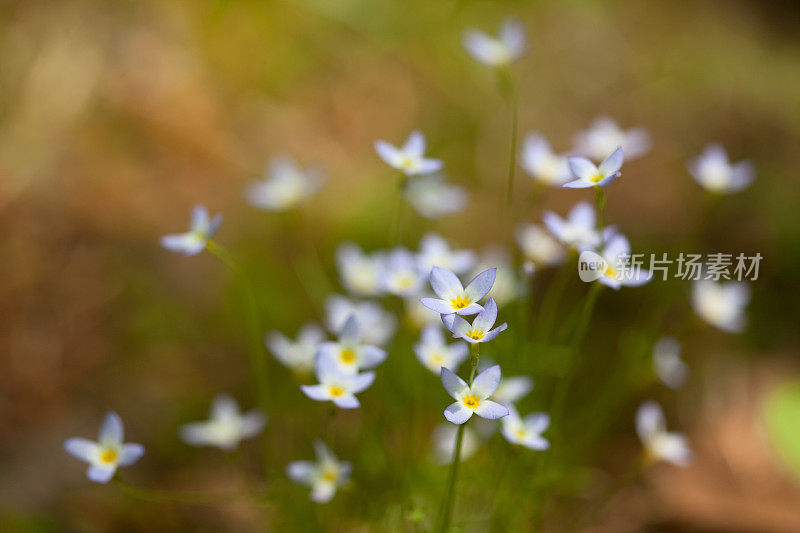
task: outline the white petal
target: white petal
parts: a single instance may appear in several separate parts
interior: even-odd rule
[[[112,479],[116,471],[116,464],[110,465],[91,465],[87,471],[87,476],[90,480],[101,483],[107,483]]]
[[[465,381],[458,376],[451,370],[445,367],[441,367],[440,376],[443,386],[450,396],[457,400],[461,398],[469,389],[469,387]]]
[[[124,431],[122,422],[119,416],[113,411],[109,411],[106,416],[99,432],[98,440],[101,445],[112,444],[121,444],[124,438]]]
[[[647,401],[640,406],[636,415],[636,428],[638,436],[642,442],[647,442],[651,439],[653,435],[664,432],[666,428],[666,424],[663,412],[660,406],[655,401]]]
[[[310,398],[314,400],[321,401],[327,401],[331,400],[331,396],[329,392],[329,388],[324,385],[301,385],[301,391],[305,394]]]
[[[482,400],[491,397],[499,386],[501,379],[501,370],[499,365],[494,365],[480,373],[474,380],[469,389]]]
[[[487,419],[496,419],[504,417],[508,415],[509,411],[507,407],[490,400],[483,400],[478,407],[474,410],[477,415]]]
[[[497,268],[491,268],[477,275],[468,285],[464,290],[465,295],[473,302],[476,302],[483,298],[487,294],[488,294],[495,282],[497,272]]]
[[[402,148],[406,154],[420,157],[424,156],[426,145],[425,137],[420,131],[416,130],[411,133]]]
[[[64,443],[64,447],[65,451],[74,457],[87,462],[91,463],[97,455],[100,447],[96,442],[81,438],[69,438]]]
[[[490,298],[484,305],[484,309],[474,318],[472,325],[473,328],[481,331],[488,332],[494,324],[497,318],[497,306],[495,302],[492,298]]]
[[[141,444],[132,443],[128,443],[123,445],[119,460],[118,462],[119,466],[128,466],[134,463],[143,456],[145,449]]]
[[[430,280],[431,286],[436,294],[442,299],[447,301],[460,295],[463,291],[463,286],[454,273],[446,269],[434,265],[430,273]]]
[[[311,485],[317,470],[316,464],[309,461],[293,461],[287,465],[286,472],[288,477],[298,483],[306,485]]]
[[[446,408],[444,412],[445,419],[454,424],[464,424],[472,415],[473,411],[465,406],[460,402],[455,402]]]
[[[605,176],[609,176],[619,171],[624,161],[624,156],[622,147],[618,147],[599,165],[599,171]]]
[[[592,162],[585,158],[581,157],[570,157],[568,160],[569,169],[573,176],[577,179],[586,181],[598,173],[598,169]]]

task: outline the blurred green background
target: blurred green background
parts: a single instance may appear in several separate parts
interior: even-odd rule
[[[291,334],[306,320],[319,320],[325,296],[339,288],[332,254],[342,240],[353,240],[369,250],[386,246],[396,176],[376,156],[371,143],[380,137],[399,144],[416,127],[428,136],[430,153],[444,160],[449,178],[471,192],[466,212],[433,223],[403,211],[403,243],[413,249],[425,231],[437,231],[461,247],[513,246],[513,226],[521,220],[539,220],[543,207],[563,213],[588,192],[538,189],[519,168],[512,212],[497,217],[507,171],[511,116],[489,70],[469,59],[460,45],[463,29],[476,26],[492,33],[506,15],[520,18],[528,30],[529,54],[513,66],[519,97],[519,132],[542,131],[560,152],[597,116],[610,115],[624,127],[645,126],[654,138],[651,153],[624,166],[624,177],[610,189],[605,219],[627,233],[636,251],[760,252],[764,256],[744,335],[730,336],[693,322],[687,328],[689,285],[678,281],[603,294],[581,356],[583,370],[569,399],[566,441],[542,470],[536,452],[515,452],[497,435],[463,466],[456,521],[465,531],[555,530],[630,531],[799,531],[800,490],[770,440],[761,412],[772,387],[798,376],[798,267],[800,263],[800,9],[795,2],[694,1],[248,1],[4,2],[0,9],[0,415],[0,526],[4,530],[320,530],[392,531],[424,529],[440,502],[447,469],[429,462],[430,433],[449,402],[436,377],[420,366],[410,349],[416,333],[403,328],[358,411],[339,414],[335,428],[326,428],[328,407],[305,398],[287,370],[269,358],[273,407],[264,435],[233,456],[181,444],[174,428],[203,417],[214,394],[229,391],[246,409],[254,405],[244,305],[236,281],[209,253],[187,260],[159,248],[159,235],[183,230],[193,203],[226,215],[219,237],[255,279],[264,325]],[[93,435],[106,409],[117,409],[126,423],[129,440],[146,444],[145,458],[123,473],[130,482],[152,488],[203,489],[267,487],[270,503],[188,507],[140,502],[84,479],[84,466],[62,452],[64,437]],[[262,214],[243,203],[242,188],[279,151],[326,168],[330,179],[319,196],[289,215]],[[697,457],[692,468],[658,467],[616,491],[614,487],[640,449],[632,425],[636,406],[647,397],[662,400],[670,426],[688,433]],[[500,309],[513,327],[486,350],[508,375],[531,374],[537,387],[522,403],[523,411],[546,409],[559,374],[558,343],[521,343],[517,307]],[[311,440],[334,440],[337,455],[354,463],[354,482],[328,505],[318,508],[282,474],[286,462],[312,457]],[[750,189],[712,204],[686,171],[686,161],[713,140],[723,143],[734,160],[752,158],[759,172]],[[693,375],[689,387],[676,394],[654,383],[649,349],[660,334],[680,334]],[[567,289],[560,312],[567,314],[587,288],[576,279]],[[270,440],[272,460],[265,478],[257,459],[260,440]],[[316,275],[311,242],[321,258],[327,276]],[[546,272],[534,282],[534,297],[551,282]],[[401,302],[387,298],[386,307],[401,312]]]

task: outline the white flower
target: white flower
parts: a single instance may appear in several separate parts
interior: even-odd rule
[[[656,343],[653,350],[653,363],[656,374],[662,382],[670,388],[677,389],[683,385],[687,378],[689,371],[689,366],[680,358],[681,350],[680,343],[673,337],[662,337]]]
[[[749,286],[742,282],[719,283],[708,280],[700,280],[693,283],[692,298],[692,305],[698,316],[715,327],[728,332],[737,333],[744,330],[746,323],[746,319],[744,315],[744,309],[750,299],[750,291]]]
[[[534,384],[533,380],[527,376],[519,376],[515,377],[506,377],[502,379],[498,388],[493,397],[499,403],[506,405],[514,404],[520,399],[530,393],[533,388]]]
[[[106,483],[113,478],[119,466],[128,466],[136,462],[144,453],[144,448],[141,444],[123,443],[124,435],[124,428],[120,418],[115,412],[111,411],[107,413],[99,432],[98,441],[96,442],[81,438],[69,438],[64,443],[64,448],[71,455],[90,464],[86,474],[90,480],[101,483]]]
[[[366,254],[354,243],[344,243],[336,250],[336,260],[342,285],[349,291],[360,296],[376,296],[381,293],[380,280],[380,274],[386,257],[381,253]]]
[[[466,272],[474,266],[477,259],[476,254],[470,250],[451,250],[446,240],[437,234],[431,233],[427,233],[421,240],[419,246],[418,259],[422,272],[428,275],[433,267],[436,266],[449,270],[457,274],[462,274]]]
[[[462,424],[469,420],[474,413],[484,418],[491,419],[497,419],[508,415],[508,409],[504,406],[489,399],[499,386],[501,375],[500,365],[495,365],[480,373],[470,386],[447,367],[441,367],[441,378],[444,388],[456,401],[444,410],[445,419],[454,424]]]
[[[419,342],[415,344],[413,348],[416,355],[420,362],[434,373],[438,375],[443,367],[455,370],[468,355],[468,348],[466,344],[462,342],[457,342],[449,345],[445,342],[445,338],[439,324],[429,324],[422,330]]]
[[[524,27],[517,19],[508,18],[502,23],[498,37],[492,37],[479,30],[471,29],[465,31],[463,39],[464,46],[469,55],[480,62],[493,67],[505,67],[522,56],[525,50],[526,39]]]
[[[514,267],[509,252],[501,247],[489,247],[481,253],[481,257],[476,271],[481,271],[490,266],[496,267],[496,272],[495,281],[488,295],[490,297],[494,299],[497,304],[501,306],[515,300],[524,294],[525,287],[517,271]]]
[[[266,423],[266,417],[262,412],[255,410],[242,414],[237,403],[232,397],[223,394],[215,397],[212,403],[209,420],[201,422],[188,423],[180,427],[179,432],[183,441],[194,446],[210,446],[219,448],[226,451],[232,451],[239,445],[242,440],[252,437],[261,432]]]
[[[507,405],[509,413],[508,416],[502,419],[502,434],[509,443],[521,445],[530,449],[537,450],[544,450],[549,448],[550,444],[548,440],[540,435],[548,428],[550,421],[549,416],[545,413],[533,413],[521,418],[514,406],[509,404]]]
[[[577,152],[596,160],[601,160],[608,154],[618,147],[622,147],[628,160],[632,160],[648,152],[651,144],[650,137],[647,131],[642,128],[635,128],[624,131],[611,119],[607,117],[600,117],[593,121],[589,129],[576,135],[575,142]]]
[[[542,218],[549,231],[562,243],[566,246],[574,249],[595,248],[600,245],[600,235],[596,225],[596,217],[594,207],[588,201],[581,201],[572,207],[564,219],[551,211],[546,211]]]
[[[479,312],[484,308],[477,303],[488,293],[495,281],[496,269],[493,268],[480,273],[465,288],[454,273],[446,269],[435,266],[430,270],[430,283],[434,291],[439,298],[423,298],[419,301],[425,306],[432,310],[442,314],[456,313],[463,315],[471,315]]]
[[[369,301],[363,301],[351,300],[339,295],[332,295],[325,301],[326,315],[326,327],[335,335],[340,335],[348,318],[353,314],[356,318],[360,327],[363,342],[383,347],[391,339],[396,330],[397,320],[393,314],[385,310],[377,303]]]
[[[448,184],[441,175],[433,175],[429,176],[418,177],[408,183],[404,193],[406,198],[418,214],[429,219],[435,219],[462,211],[468,203],[468,196],[465,188]]]
[[[559,265],[563,263],[566,258],[566,252],[563,246],[555,239],[543,229],[537,225],[530,223],[526,223],[517,227],[516,234],[517,242],[526,260],[532,262],[535,266],[542,267]]]
[[[402,147],[398,148],[382,140],[375,141],[375,147],[376,151],[382,160],[394,168],[401,171],[408,176],[431,174],[440,170],[443,165],[442,160],[425,158],[426,141],[424,135],[419,131],[413,131]]]
[[[587,250],[581,254],[579,260],[581,264],[593,263],[592,268],[596,274],[597,281],[617,291],[621,286],[636,287],[646,284],[652,279],[652,273],[648,270],[641,268],[641,264],[634,264],[630,252],[630,246],[628,240],[624,235],[616,233],[607,240],[603,249],[598,252]]]
[[[359,370],[377,367],[385,360],[387,355],[385,351],[375,346],[365,344],[362,339],[361,328],[355,315],[350,315],[341,331],[338,341],[322,343],[319,348],[318,357],[327,358],[335,362],[341,372],[348,374],[356,374]]]
[[[691,452],[688,446],[686,437],[682,433],[674,432],[667,432],[663,411],[655,401],[648,401],[640,406],[636,415],[636,427],[637,433],[645,448],[648,460],[654,461],[663,460],[677,465],[686,466],[691,460]]]
[[[291,209],[312,197],[319,189],[325,181],[323,176],[319,169],[312,168],[304,171],[290,158],[286,156],[279,156],[270,161],[265,176],[262,180],[251,183],[245,188],[245,196],[248,203],[254,207],[269,211],[283,211]]]
[[[458,427],[452,424],[442,423],[434,428],[432,435],[433,445],[432,453],[434,462],[443,465],[452,463],[454,456]],[[460,460],[463,461],[474,455],[480,444],[480,440],[477,434],[472,428],[468,426],[464,428]]]
[[[563,155],[558,155],[554,153],[545,137],[537,133],[531,133],[526,138],[523,145],[521,157],[521,166],[536,180],[546,185],[557,186],[569,181],[572,177],[567,164],[567,157]]]
[[[279,332],[273,330],[266,335],[265,340],[266,345],[278,361],[295,371],[303,373],[313,371],[315,359],[320,344],[325,340],[325,334],[321,327],[313,323],[308,323],[301,327],[298,332],[296,342]]]
[[[728,194],[737,192],[747,187],[753,180],[755,176],[755,168],[751,161],[746,160],[733,164],[729,161],[728,155],[721,145],[715,143],[709,145],[704,149],[703,153],[690,161],[688,166],[688,170],[697,182],[706,189],[713,193]]]
[[[380,283],[383,290],[394,295],[404,297],[418,295],[423,289],[425,272],[421,269],[416,257],[410,251],[403,247],[397,247],[389,253],[380,274]]]
[[[404,299],[404,305],[407,322],[415,329],[420,329],[429,324],[440,325],[440,315],[437,313],[420,304],[419,298],[414,297]]]
[[[360,404],[355,395],[367,389],[375,379],[375,372],[367,372],[360,374],[345,373],[340,369],[338,363],[328,356],[319,356],[317,360],[316,374],[319,385],[302,385],[301,390],[310,398],[317,401],[331,401],[337,406],[344,409],[351,409],[358,408]]]
[[[166,249],[175,252],[181,253],[187,256],[195,255],[201,252],[205,247],[207,243],[214,235],[217,232],[222,221],[222,215],[218,214],[211,218],[206,208],[201,205],[197,205],[193,208],[189,231],[181,234],[172,234],[166,235],[161,238],[161,245]]]
[[[344,461],[339,461],[332,451],[326,447],[322,441],[316,440],[314,446],[317,461],[294,461],[287,465],[287,475],[296,482],[305,486],[311,487],[310,499],[317,503],[326,503],[332,499],[338,487],[344,485],[349,479],[352,469],[351,463]]]
[[[570,188],[608,187],[617,177],[621,176],[620,169],[623,163],[624,157],[622,149],[618,146],[598,167],[588,159],[581,157],[572,157],[568,158],[568,165],[574,181],[570,181],[564,184],[563,187]]]
[[[497,317],[497,305],[491,297],[486,303],[482,311],[477,314],[471,326],[467,321],[457,314],[442,314],[441,317],[444,324],[453,334],[453,338],[461,338],[472,344],[484,343],[492,340],[501,332],[508,328],[506,322],[493,329],[492,329]]]

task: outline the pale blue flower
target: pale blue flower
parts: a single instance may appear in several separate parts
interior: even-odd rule
[[[725,283],[708,280],[694,281],[692,293],[692,305],[697,315],[710,324],[726,332],[737,333],[743,331],[746,325],[746,318],[743,311],[750,299],[750,288],[746,283],[737,281]]]
[[[287,156],[280,156],[275,158],[270,162],[262,180],[250,184],[246,187],[245,194],[246,200],[254,207],[269,211],[285,211],[293,208],[315,195],[326,179],[320,170],[315,168],[310,168],[305,171],[298,166],[296,162]]]
[[[572,157],[568,158],[568,165],[572,176],[576,180],[565,183],[562,187],[571,188],[606,187],[610,185],[617,177],[621,176],[620,169],[623,163],[624,157],[622,149],[618,146],[598,167],[588,159],[581,157]]]
[[[210,419],[206,421],[189,423],[180,427],[179,432],[183,441],[194,446],[211,446],[227,451],[232,451],[239,445],[242,440],[253,437],[262,431],[266,423],[266,417],[261,411],[255,410],[243,414],[235,400],[230,396],[222,394],[215,397],[212,403],[210,414]]]
[[[367,389],[374,382],[375,372],[366,372],[359,374],[355,374],[342,371],[337,363],[330,355],[317,357],[316,376],[319,383],[315,385],[302,385],[300,390],[310,398],[317,401],[331,401],[338,407],[345,409],[354,409],[359,407],[360,403],[355,395]]]
[[[346,321],[340,333],[337,341],[331,342],[323,342],[319,347],[318,358],[328,358],[335,362],[341,372],[348,374],[357,374],[360,370],[378,367],[386,358],[387,354],[382,348],[364,343],[360,325],[355,315],[351,315]]]
[[[655,343],[653,351],[653,362],[655,373],[664,384],[673,389],[679,389],[685,382],[689,373],[689,367],[681,358],[681,346],[677,339],[673,337],[662,337]]]
[[[349,481],[352,469],[351,463],[344,461],[339,461],[336,456],[320,439],[313,443],[317,461],[294,461],[287,465],[287,475],[296,482],[311,488],[310,499],[316,503],[326,503],[332,499],[337,489]]]
[[[475,265],[477,258],[475,252],[468,250],[452,250],[445,239],[439,235],[432,233],[428,233],[421,239],[417,256],[422,272],[429,274],[432,268],[436,266],[449,270],[457,274],[462,274],[468,271]]]
[[[380,346],[386,345],[396,332],[397,320],[395,316],[375,302],[352,300],[339,295],[333,295],[328,298],[325,303],[326,314],[325,321],[327,329],[336,336],[340,335],[348,319],[351,315],[356,317],[362,339],[365,343]]]
[[[575,151],[597,161],[601,160],[618,147],[622,148],[628,160],[632,160],[641,156],[648,152],[651,146],[650,136],[644,128],[635,128],[623,131],[610,117],[599,117],[593,121],[588,130],[578,133],[575,139]]]
[[[707,146],[702,154],[691,160],[688,166],[689,171],[696,181],[710,192],[721,194],[728,194],[737,192],[747,187],[753,180],[755,176],[755,168],[752,162],[748,160],[741,161],[737,163],[731,163],[726,152],[722,146],[715,143]]]
[[[393,168],[400,170],[408,176],[425,175],[439,171],[443,166],[443,162],[438,159],[425,158],[426,141],[424,135],[419,131],[413,131],[402,147],[398,148],[383,140],[375,141],[375,149],[381,159]]]
[[[686,437],[681,433],[667,431],[664,414],[659,404],[653,401],[647,401],[640,406],[636,414],[636,427],[637,433],[645,448],[646,458],[650,461],[657,461],[661,460],[681,466],[686,466],[691,462],[692,454],[689,448]]]
[[[319,346],[325,339],[325,333],[319,325],[312,323],[308,323],[301,327],[298,332],[296,341],[289,338],[277,331],[270,331],[265,338],[265,343],[276,359],[289,368],[297,372],[303,373],[313,371],[316,356]]]
[[[222,221],[222,215],[220,214],[210,217],[207,209],[201,205],[197,205],[193,208],[190,225],[190,229],[187,233],[166,235],[161,238],[161,243],[164,248],[171,251],[181,253],[187,256],[195,255],[201,252],[205,247],[208,241],[216,234]]]
[[[428,219],[437,219],[444,216],[461,212],[468,205],[468,195],[465,189],[459,186],[448,184],[442,175],[433,175],[429,176],[418,177],[407,184],[404,194],[410,204],[419,215]]]
[[[595,248],[599,246],[601,240],[597,225],[596,216],[594,207],[588,201],[580,201],[572,207],[566,217],[562,218],[549,210],[544,213],[542,219],[547,228],[561,243],[570,248],[575,249]]]
[[[516,239],[520,249],[526,261],[530,262],[536,267],[546,267],[560,265],[565,261],[567,255],[566,251],[560,242],[554,238],[542,228],[535,224],[531,223],[525,223],[518,226],[516,232]]]
[[[550,444],[541,434],[549,427],[550,419],[546,413],[533,413],[528,415],[523,419],[516,410],[510,403],[507,407],[510,414],[502,419],[502,434],[509,443],[520,445],[533,450],[544,450],[549,448]]]
[[[403,247],[395,247],[388,255],[384,263],[384,267],[380,273],[380,285],[385,292],[402,297],[407,297],[416,295],[423,291],[425,277],[427,273],[423,271],[415,255]]]
[[[471,29],[465,31],[463,38],[463,45],[470,56],[482,63],[496,68],[508,66],[523,55],[525,51],[526,37],[524,28],[520,21],[508,17],[501,25],[498,37],[493,37],[479,30]]]
[[[620,233],[616,233],[604,243],[604,248],[596,252],[590,251],[582,253],[579,259],[582,264],[593,262],[597,281],[602,284],[616,290],[624,286],[631,287],[637,287],[648,283],[652,278],[652,273],[639,265],[633,263],[630,251],[630,245],[627,238]]]
[[[489,399],[494,393],[499,385],[501,377],[501,371],[498,364],[478,374],[470,385],[449,369],[443,366],[441,370],[441,378],[444,388],[451,396],[456,401],[444,410],[445,419],[454,424],[462,424],[468,421],[474,413],[484,418],[491,419],[497,419],[508,415],[509,411],[506,407]]]
[[[555,154],[544,136],[538,133],[530,133],[524,140],[521,156],[521,167],[536,180],[546,185],[557,186],[573,179],[567,163],[567,156]]]
[[[435,374],[439,375],[443,366],[454,371],[467,358],[468,352],[468,346],[462,342],[447,344],[440,324],[429,324],[421,331],[419,342],[415,343],[413,347],[415,354],[420,362]]]
[[[453,338],[461,338],[472,344],[484,343],[492,340],[501,332],[508,328],[506,322],[493,329],[497,316],[497,305],[491,297],[484,305],[483,310],[478,313],[471,324],[457,314],[441,314],[442,320],[445,325],[453,334]]]
[[[128,466],[136,462],[144,453],[144,448],[141,444],[123,443],[124,435],[123,423],[118,415],[111,410],[106,416],[100,430],[97,442],[81,438],[69,438],[64,443],[64,448],[71,455],[90,464],[86,474],[90,480],[101,483],[106,483],[113,478],[119,466]]]
[[[457,313],[463,315],[472,315],[480,312],[483,308],[478,302],[490,291],[495,281],[496,269],[492,268],[480,273],[464,288],[457,276],[452,272],[446,269],[435,266],[430,271],[430,284],[438,298],[423,298],[419,301],[430,309],[441,314]]]
[[[356,244],[347,242],[340,245],[336,252],[336,261],[339,272],[339,276],[343,286],[352,293],[361,296],[377,296],[381,294],[380,277],[386,258],[382,252],[366,253]]]

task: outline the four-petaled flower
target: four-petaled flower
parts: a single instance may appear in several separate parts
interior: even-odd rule
[[[181,234],[172,234],[166,235],[161,238],[161,245],[168,250],[190,256],[198,254],[205,248],[207,243],[214,235],[217,232],[222,221],[222,215],[218,214],[211,218],[207,209],[201,205],[197,205],[193,208],[189,231]]]
[[[572,176],[569,169],[566,156],[555,154],[544,136],[537,133],[531,133],[526,138],[523,145],[521,157],[521,166],[536,180],[544,184],[553,186],[560,185],[570,180]]]
[[[415,255],[403,247],[397,247],[389,253],[380,275],[380,283],[383,290],[390,294],[403,297],[417,295],[422,289],[426,273],[421,270],[420,264]]]
[[[301,390],[310,398],[317,401],[331,401],[337,406],[344,409],[354,409],[359,407],[360,403],[355,395],[367,389],[374,382],[375,372],[366,372],[359,374],[347,373],[342,371],[335,360],[328,356],[321,356],[317,358],[316,376],[319,384],[313,385],[302,385]]]
[[[441,174],[436,174],[427,176],[419,176],[407,184],[404,195],[407,200],[419,215],[428,219],[435,219],[462,211],[469,202],[468,194],[463,187],[449,184]]]
[[[697,315],[710,324],[724,331],[735,333],[742,332],[746,324],[746,319],[744,315],[744,309],[750,299],[750,288],[743,282],[732,282],[724,283],[707,280],[700,280],[693,283],[692,298],[692,305]]]
[[[336,252],[336,261],[342,285],[349,291],[360,296],[376,296],[381,293],[380,280],[380,275],[385,259],[384,254],[378,253],[368,254],[362,251],[360,247],[355,244],[347,242],[339,246]]]
[[[422,331],[420,337],[420,341],[414,345],[413,349],[420,362],[435,374],[440,374],[441,368],[444,367],[455,370],[468,355],[468,346],[462,342],[457,342],[450,345],[446,344],[444,335],[439,324],[428,324]]]
[[[493,397],[497,402],[506,405],[513,404],[523,397],[530,393],[534,385],[533,379],[527,376],[516,376],[514,377],[504,377]]]
[[[630,246],[628,240],[624,235],[616,233],[605,243],[605,247],[598,252],[586,251],[581,254],[580,259],[582,263],[586,263],[588,259],[596,263],[597,273],[597,281],[617,291],[621,286],[635,287],[643,285],[652,280],[652,273],[631,261]]]
[[[434,311],[444,315],[454,313],[462,315],[472,315],[480,312],[483,308],[478,302],[490,291],[494,283],[496,274],[496,268],[486,270],[477,275],[465,288],[454,273],[438,266],[434,266],[430,272],[430,284],[436,294],[439,298],[423,298],[419,301],[425,306]]]
[[[270,331],[265,338],[265,344],[277,359],[284,365],[297,372],[304,373],[313,371],[316,356],[319,346],[325,339],[325,334],[321,327],[314,323],[308,323],[301,327],[298,332],[296,342],[277,331]]]
[[[528,415],[523,419],[514,407],[514,405],[507,405],[509,413],[508,416],[502,419],[502,433],[508,442],[526,447],[535,450],[544,450],[549,448],[549,441],[540,435],[548,428],[550,421],[549,415],[545,413],[533,413]]]
[[[751,161],[745,160],[732,165],[725,150],[721,145],[715,143],[707,146],[701,154],[689,162],[688,169],[693,178],[702,186],[710,192],[721,194],[728,194],[737,192],[747,187],[753,180],[755,176],[755,167]]]
[[[319,346],[318,358],[327,358],[335,362],[341,372],[348,374],[355,374],[364,369],[374,368],[382,363],[386,358],[386,352],[380,348],[366,344],[362,341],[361,327],[356,316],[352,315],[347,319],[337,342],[324,342]]]
[[[471,324],[457,314],[442,314],[441,317],[444,324],[453,334],[453,338],[461,338],[472,344],[484,343],[492,340],[501,332],[508,328],[506,322],[492,329],[497,317],[497,305],[491,297],[484,306],[483,310],[478,313]]]
[[[321,441],[317,440],[313,443],[317,461],[294,461],[287,465],[287,474],[291,479],[300,484],[311,487],[310,499],[317,503],[326,503],[332,499],[338,487],[344,485],[349,479],[352,469],[351,463],[344,461],[339,461],[332,451]]]
[[[542,219],[548,230],[562,243],[566,246],[575,249],[594,248],[600,245],[600,234],[596,226],[596,217],[594,208],[589,202],[581,201],[572,207],[564,219],[552,211],[547,211],[543,214]],[[610,226],[605,232],[610,234],[613,230]]]
[[[437,266],[450,270],[458,275],[468,271],[475,265],[477,258],[475,252],[468,250],[452,250],[445,239],[438,235],[433,233],[428,233],[421,239],[417,256],[421,271],[428,276],[433,266]]]
[[[516,234],[517,243],[526,260],[532,263],[535,267],[545,267],[558,265],[563,263],[566,258],[566,251],[560,242],[555,239],[543,229],[535,224],[528,223],[520,225],[517,229]]]
[[[575,138],[576,152],[596,160],[600,160],[620,145],[623,149],[627,159],[631,160],[644,154],[650,149],[651,142],[648,132],[642,128],[633,128],[626,131],[621,129],[612,118],[600,117],[593,121],[588,130],[578,133]]]
[[[443,167],[443,163],[440,159],[425,158],[426,141],[424,135],[419,131],[413,131],[402,147],[398,148],[382,139],[375,142],[375,149],[381,159],[392,167],[403,172],[406,176],[424,175],[436,172]]]
[[[470,29],[464,32],[463,43],[468,54],[481,63],[497,68],[506,67],[522,56],[525,50],[526,39],[524,27],[517,19],[507,18],[501,25],[498,37],[493,37],[477,29]]]
[[[342,331],[346,322],[351,315],[355,316],[359,325],[363,341],[368,344],[383,346],[390,340],[396,331],[397,321],[393,314],[382,308],[378,302],[351,300],[339,295],[333,295],[328,298],[325,303],[326,314],[325,323],[330,332],[338,336]]]
[[[480,373],[469,385],[452,371],[444,366],[441,370],[441,378],[444,388],[456,401],[444,410],[444,415],[447,420],[455,424],[462,424],[469,420],[474,413],[484,418],[491,419],[496,419],[506,416],[509,412],[506,407],[489,399],[494,393],[500,384],[501,372],[499,365],[495,365]]]
[[[572,157],[568,158],[568,165],[574,181],[570,181],[564,184],[563,187],[570,188],[608,187],[617,177],[621,176],[620,169],[623,163],[624,157],[623,152],[621,147],[617,147],[598,167],[588,159],[581,157]]]
[[[691,460],[691,452],[688,446],[686,437],[681,432],[667,432],[664,414],[660,406],[655,401],[648,401],[640,406],[636,414],[636,427],[637,433],[645,449],[647,461],[657,461],[661,460],[683,466],[687,465]]]
[[[285,211],[293,208],[314,195],[324,183],[324,177],[319,169],[311,168],[305,171],[298,166],[290,157],[281,156],[273,159],[270,163],[263,179],[248,185],[245,191],[245,196],[248,203],[254,207],[269,211]]]
[[[101,483],[106,483],[113,478],[119,466],[128,466],[136,462],[144,453],[144,448],[141,444],[129,443],[123,443],[124,435],[123,423],[118,415],[111,410],[107,414],[99,432],[98,441],[96,442],[81,438],[69,438],[64,443],[64,448],[71,455],[90,464],[86,474],[90,480]]]
[[[239,445],[242,440],[255,436],[263,429],[266,423],[266,417],[261,411],[255,410],[243,414],[235,400],[230,395],[217,395],[212,402],[209,421],[188,423],[180,427],[179,432],[183,441],[194,446],[210,446],[219,448],[226,451],[232,451]]]

